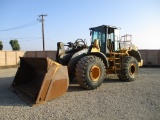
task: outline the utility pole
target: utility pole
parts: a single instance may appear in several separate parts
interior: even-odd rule
[[[42,22],[42,37],[43,47],[43,51],[45,51],[45,47],[44,36],[44,17],[48,15],[47,14],[43,14],[38,16],[42,18],[39,19],[40,22]]]

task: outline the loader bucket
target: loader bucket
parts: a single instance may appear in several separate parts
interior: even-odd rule
[[[48,58],[34,58],[24,57],[20,57],[20,66],[18,69],[11,87],[10,89],[20,96],[23,100],[32,106],[44,103],[49,100],[56,98],[64,94],[67,90],[69,85],[69,81],[68,74],[67,66],[63,66],[56,62]]]

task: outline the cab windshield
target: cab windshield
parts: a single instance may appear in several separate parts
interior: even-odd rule
[[[98,39],[99,41],[101,52],[104,52],[105,50],[105,44],[106,46],[105,40],[105,36],[106,38],[105,33],[105,29],[102,27],[99,27],[95,28],[90,29],[92,30],[91,33],[92,36],[91,43],[93,43],[95,39]]]

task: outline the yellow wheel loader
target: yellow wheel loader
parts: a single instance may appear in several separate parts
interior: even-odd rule
[[[95,89],[101,85],[108,74],[116,74],[121,80],[130,82],[135,80],[138,75],[139,66],[143,66],[143,61],[139,52],[135,46],[131,42],[131,35],[125,35],[120,38],[119,32],[120,28],[113,26],[105,25],[101,25],[101,26],[90,28],[91,41],[91,45],[89,47],[84,40],[78,39],[73,43],[69,42],[65,45],[64,43],[60,42],[57,43],[57,47],[56,62],[48,58],[34,58],[20,57],[20,66],[17,71],[15,78],[11,87],[11,89],[27,102],[33,105],[37,105],[62,95],[67,91],[69,83],[69,77],[71,81],[74,77],[76,79],[80,86],[88,90]]]
[[[119,32],[120,28],[114,26],[104,25],[96,27],[90,28],[91,41],[91,45],[89,46],[88,47],[85,41],[81,39],[77,39],[74,44],[70,42],[68,44],[68,48],[65,50],[64,46],[67,46],[62,43],[61,42],[57,43],[57,60],[60,64],[68,66],[68,71],[70,79],[75,77],[80,86],[86,89],[94,89],[100,86],[105,78],[107,74],[117,74],[119,78],[123,81],[129,81],[127,82],[133,81],[137,78],[138,74],[139,66],[143,66],[143,61],[139,52],[135,46],[131,42],[132,36],[127,34],[128,35],[125,35],[120,38]]]

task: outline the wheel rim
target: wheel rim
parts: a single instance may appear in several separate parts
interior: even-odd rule
[[[101,71],[100,70],[99,66],[95,65],[91,67],[90,72],[90,77],[92,81],[98,81],[98,80],[100,76]]]
[[[136,72],[136,68],[135,64],[131,64],[129,69],[129,73],[130,75],[134,75]]]

